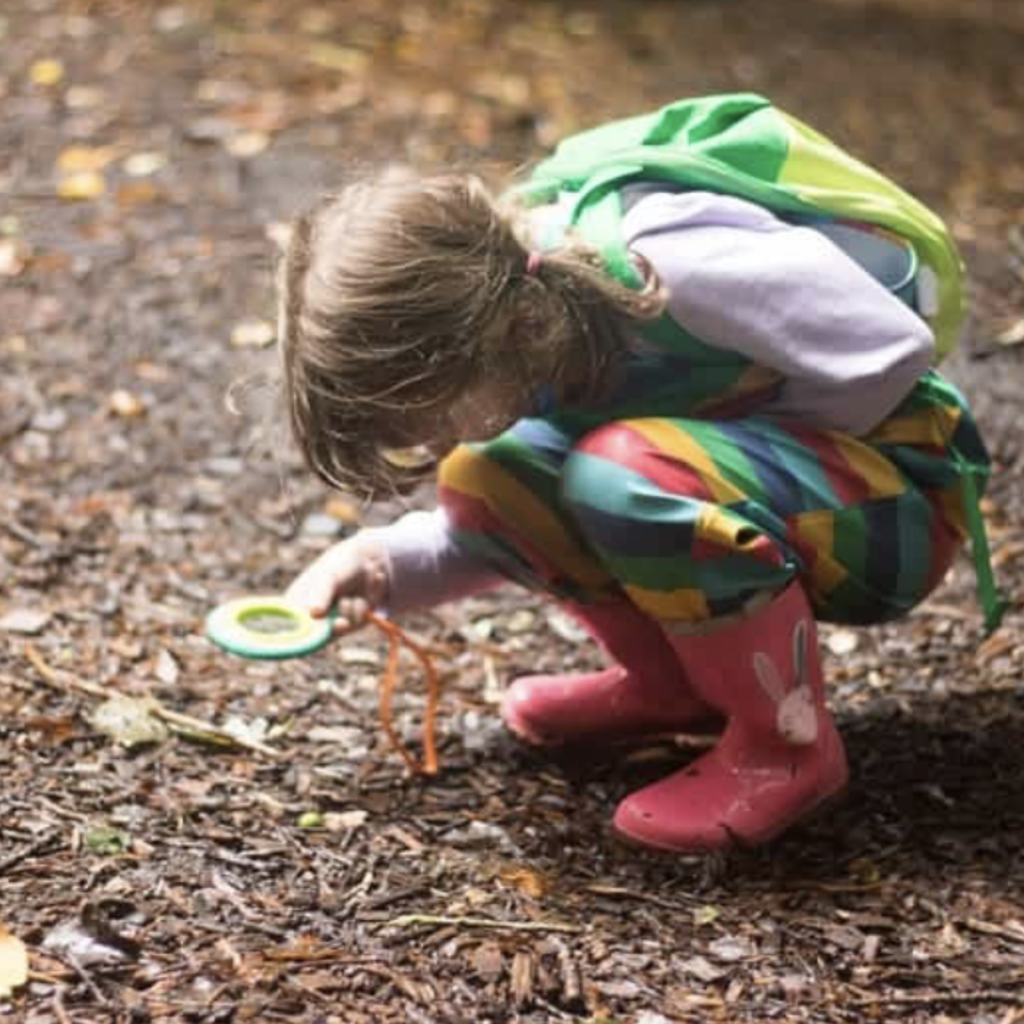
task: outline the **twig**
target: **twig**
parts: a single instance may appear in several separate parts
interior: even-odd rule
[[[43,837],[32,843],[25,849],[7,857],[0,861],[0,878],[13,867],[19,866],[27,860],[54,844],[59,842],[59,837],[51,834]]]
[[[409,927],[420,925],[449,926],[471,928],[487,928],[522,931],[550,931],[566,933],[580,933],[583,929],[576,926],[555,922],[515,922],[473,917],[454,917],[417,914],[410,914],[398,917],[386,923],[385,927]]]
[[[239,736],[230,731],[200,719],[168,709],[153,698],[149,698],[154,701],[150,712],[153,716],[180,730],[196,733],[205,733],[235,745],[261,754],[274,760],[281,760],[286,754],[258,741]],[[72,691],[103,699],[109,698],[113,693],[110,689],[75,677],[66,672],[55,670],[46,663],[32,644],[26,644],[25,655],[45,683],[63,692]]]
[[[89,990],[95,1000],[105,1007],[110,1005],[109,1001],[102,991],[95,982],[91,974],[73,955],[66,954],[62,961],[72,968]]]
[[[27,644],[25,650],[26,659],[30,662],[45,682],[54,688],[65,692],[69,690],[80,692],[91,696],[103,698],[108,697],[109,693],[101,686],[77,678],[67,673],[56,671],[46,663],[32,644]]]
[[[590,884],[583,887],[585,891],[604,897],[630,899],[649,903],[675,912],[691,910],[700,904],[700,900],[690,897],[683,897],[678,900],[669,900],[653,895],[617,886],[598,884]]]
[[[50,546],[40,539],[34,534],[15,520],[11,519],[4,522],[0,525],[7,533],[29,546],[36,548],[46,548]]]
[[[60,1024],[73,1024],[73,1020],[66,1010],[63,1000],[63,987],[57,987],[54,992],[52,1003],[52,1007],[55,1015]]]
[[[973,621],[976,617],[975,613],[967,611],[957,606],[946,603],[928,601],[919,605],[914,610],[913,614],[951,618],[967,622]]]
[[[178,730],[190,733],[206,733],[237,746],[259,753],[273,760],[282,760],[288,755],[261,742],[236,735],[231,731],[185,714],[168,709],[159,703],[152,710],[152,714]]]
[[[853,1000],[846,1005],[860,1007],[893,1005],[914,1006],[930,1006],[948,1004],[989,1003],[999,1003],[1024,1007],[1024,995],[1004,990],[976,990],[962,993],[906,994],[895,994],[888,996],[869,997]]]
[[[57,985],[65,981],[73,980],[75,976],[73,971],[68,968],[61,975],[30,969],[28,973],[28,980],[31,981],[41,982],[48,985]],[[67,967],[62,961],[59,961],[61,967]],[[34,954],[35,957],[40,954]]]
[[[980,934],[984,934],[1001,938],[1008,942],[1020,945],[1024,943],[1024,929],[1018,931],[992,923],[973,918],[965,918],[958,922],[962,927]]]

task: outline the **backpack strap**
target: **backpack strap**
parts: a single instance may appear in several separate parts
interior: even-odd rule
[[[984,520],[980,508],[980,497],[976,479],[985,472],[963,456],[953,444],[950,449],[954,460],[961,473],[963,482],[963,505],[971,547],[972,562],[974,566],[979,600],[982,606],[986,634],[990,634],[998,628],[1009,605],[1007,597],[996,585]]]

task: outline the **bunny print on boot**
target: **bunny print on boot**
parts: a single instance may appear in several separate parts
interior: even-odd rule
[[[800,619],[793,630],[793,668],[794,686],[788,693],[781,674],[768,654],[758,651],[753,656],[754,671],[763,691],[773,700],[776,706],[776,727],[780,736],[790,744],[801,746],[813,744],[818,736],[818,715],[814,701],[814,695],[807,672],[807,650],[809,626],[807,619]]]

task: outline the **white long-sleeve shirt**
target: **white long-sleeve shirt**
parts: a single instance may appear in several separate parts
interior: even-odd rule
[[[758,412],[798,418],[809,425],[862,436],[892,413],[933,361],[934,338],[928,324],[820,230],[787,224],[762,207],[737,198],[702,192],[655,193],[637,200],[622,222],[627,249],[648,261],[668,291],[668,311],[679,324],[705,343],[738,353],[783,375],[782,387]],[[391,557],[391,612],[436,604],[498,584],[502,577],[457,546],[444,509],[408,514],[380,532]]]
[[[934,337],[928,325],[818,229],[788,225],[760,206],[732,197],[700,192],[647,195],[626,214],[623,227],[628,249],[644,257],[656,271],[669,292],[668,311],[680,325],[706,343],[744,355],[753,362],[781,372],[785,380],[778,396],[759,411],[796,417],[810,424],[859,436],[871,430],[898,405],[933,361]]]

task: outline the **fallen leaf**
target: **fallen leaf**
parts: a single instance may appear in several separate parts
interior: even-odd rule
[[[0,923],[0,1000],[8,999],[16,988],[26,984],[28,977],[28,960],[27,951],[23,943]]]
[[[264,232],[267,238],[277,246],[282,252],[286,250],[290,242],[292,231],[291,225],[285,222],[275,221],[266,225]]]
[[[68,88],[64,96],[64,102],[71,109],[77,110],[86,109],[93,109],[101,106],[107,99],[106,91],[100,87],[76,85]]]
[[[626,999],[632,999],[637,997],[641,991],[640,986],[635,982],[628,980],[614,981],[598,982],[596,986],[601,994],[615,998]]]
[[[362,51],[349,47],[345,47],[329,43],[318,42],[310,46],[306,52],[307,59],[318,66],[351,74],[358,74],[364,71],[369,61],[367,54]]]
[[[538,899],[545,895],[549,888],[549,881],[542,873],[523,867],[516,867],[501,871],[499,875],[502,881],[534,899]]]
[[[270,143],[270,138],[266,133],[257,131],[246,131],[229,136],[225,142],[225,149],[232,155],[240,159],[249,159],[265,151]]]
[[[221,727],[225,734],[244,743],[258,744],[263,742],[267,739],[269,730],[269,721],[263,717],[250,720],[235,715],[227,717]]]
[[[272,135],[289,126],[292,116],[288,94],[278,91],[262,91],[253,100],[228,111],[228,115],[239,130]]]
[[[1002,346],[1009,347],[1024,343],[1024,317],[1002,332],[996,337],[996,341]]]
[[[331,538],[341,534],[344,525],[336,517],[323,513],[314,512],[305,517],[300,527],[300,534],[305,537],[318,537]]]
[[[512,107],[521,108],[528,107],[530,100],[530,88],[529,81],[525,76],[491,73],[484,73],[471,84],[472,91],[478,95]]]
[[[166,166],[168,161],[166,154],[159,152],[140,152],[131,155],[125,159],[123,166],[126,174],[132,178],[147,177],[158,172]]]
[[[706,983],[717,981],[729,973],[728,970],[713,964],[702,956],[695,956],[682,961],[679,966],[684,973],[692,976]]]
[[[880,868],[873,862],[867,858],[857,858],[849,863],[848,867],[850,875],[858,884],[867,885],[873,885],[878,883],[882,877]]]
[[[831,653],[837,656],[843,656],[852,653],[859,645],[859,636],[851,630],[833,630],[828,634],[826,645]]]
[[[314,726],[305,733],[305,738],[308,742],[319,743],[335,743],[345,746],[351,746],[362,742],[363,734],[360,730],[350,726]]]
[[[1024,553],[1024,540],[1018,540],[999,545],[994,551],[992,555],[991,561],[993,568],[999,568],[1020,558]]]
[[[469,960],[475,973],[487,981],[496,981],[501,975],[504,967],[503,956],[500,946],[495,942],[485,942],[474,949],[469,955]]]
[[[42,943],[43,948],[68,958],[83,967],[98,964],[120,963],[128,958],[122,950],[100,941],[82,924],[76,921],[66,921],[57,925],[47,934]]]
[[[376,667],[381,664],[381,657],[378,652],[370,648],[354,645],[349,646],[343,646],[338,649],[337,655],[342,664],[355,665],[362,665]]]
[[[169,686],[173,686],[178,682],[180,675],[180,669],[174,656],[167,650],[162,648],[157,655],[154,666],[154,674],[159,681]]]
[[[366,810],[357,809],[344,812],[330,812],[323,815],[323,826],[332,832],[346,831],[357,828],[364,824],[370,815]]]
[[[51,59],[42,59],[34,62],[29,68],[29,77],[33,84],[46,87],[55,85],[63,79],[65,72],[64,66],[59,60]]]
[[[62,174],[69,175],[90,172],[98,172],[103,170],[117,158],[117,150],[113,147],[107,146],[101,147],[73,146],[65,149],[59,154],[56,163],[57,170]]]
[[[31,263],[32,268],[38,275],[47,276],[64,272],[71,265],[71,255],[60,249],[33,253]],[[44,307],[41,312],[37,311],[35,319],[37,323],[48,323],[51,319],[55,323],[60,323],[64,315],[58,303],[58,308],[51,311]],[[41,305],[47,301],[47,297],[39,300]]]
[[[231,333],[231,343],[234,348],[261,348],[269,346],[275,341],[276,331],[273,325],[268,321],[256,318],[250,318],[237,323]]]
[[[130,841],[128,835],[121,830],[110,826],[96,826],[88,831],[84,837],[86,849],[93,853],[105,856],[113,856],[123,853],[128,849]]]
[[[198,118],[188,123],[185,130],[188,138],[193,141],[205,143],[216,143],[227,139],[236,131],[235,127],[228,119],[212,116]]]
[[[57,744],[76,734],[74,716],[33,716],[23,720],[26,726],[44,733],[48,741]]]
[[[52,614],[46,610],[25,608],[15,608],[0,617],[0,632],[6,632],[27,635],[37,635],[43,631],[51,620]]]
[[[384,449],[382,453],[386,461],[399,468],[411,469],[421,467],[435,461],[435,457],[427,447],[418,445],[409,447]]]
[[[1002,632],[997,632],[987,638],[979,647],[975,653],[975,662],[980,665],[987,665],[1002,655],[1007,653],[1016,647],[1018,640],[1015,635]]]
[[[832,924],[825,927],[822,932],[822,937],[828,942],[842,949],[850,951],[861,950],[865,936],[860,930],[853,926]],[[950,923],[946,927],[953,927]]]
[[[781,975],[778,979],[778,984],[787,996],[793,996],[798,995],[803,992],[809,987],[811,983],[810,979],[800,974],[791,973]]]
[[[531,631],[535,626],[536,620],[536,616],[534,612],[528,609],[518,609],[511,615],[506,623],[506,628],[510,633],[517,634],[525,633]]]
[[[546,612],[547,623],[550,630],[561,639],[570,643],[579,644],[589,640],[589,635],[586,631],[576,620],[557,608],[552,608]]]
[[[0,277],[15,277],[21,274],[25,268],[28,254],[26,247],[19,239],[2,239],[0,243]]]
[[[756,951],[750,940],[743,936],[730,936],[726,935],[709,944],[708,951],[717,959],[724,962],[737,962],[753,955]]]
[[[108,402],[110,410],[117,415],[123,418],[137,417],[145,412],[145,405],[139,397],[124,389],[116,389],[109,397]]]
[[[182,6],[175,4],[171,4],[162,7],[158,10],[153,20],[154,28],[159,32],[166,34],[171,34],[179,31],[187,25],[189,20],[189,12]]]
[[[361,521],[361,512],[355,505],[339,497],[332,497],[326,502],[325,509],[326,514],[346,525],[353,526],[358,525]]]
[[[717,920],[721,915],[720,909],[711,905],[703,905],[693,910],[693,922],[696,927],[700,927],[711,923]]]
[[[71,200],[85,200],[97,198],[106,192],[106,183],[104,177],[98,172],[89,171],[68,175],[59,182],[56,191],[60,198]]]
[[[121,208],[132,208],[150,204],[162,198],[163,192],[153,182],[142,180],[122,184],[118,189],[116,195],[116,201]]]
[[[136,375],[142,380],[154,383],[166,383],[174,379],[174,372],[168,367],[146,360],[142,360],[134,364],[133,368]]]
[[[251,95],[251,90],[245,83],[235,80],[211,79],[203,79],[197,83],[194,93],[194,97],[197,102],[208,104],[245,103]]]
[[[336,26],[336,14],[322,7],[315,7],[301,11],[298,20],[298,27],[301,32],[317,35],[325,34]]]
[[[533,997],[534,965],[533,957],[526,950],[519,950],[514,954],[511,972],[510,987],[514,1002],[520,1006],[531,1001]],[[629,994],[622,993],[627,999]],[[633,984],[628,982],[623,985]]]
[[[159,743],[167,738],[168,731],[164,723],[152,714],[159,704],[151,698],[138,698],[118,694],[101,703],[88,718],[93,727],[119,744],[129,749],[144,745]]]

